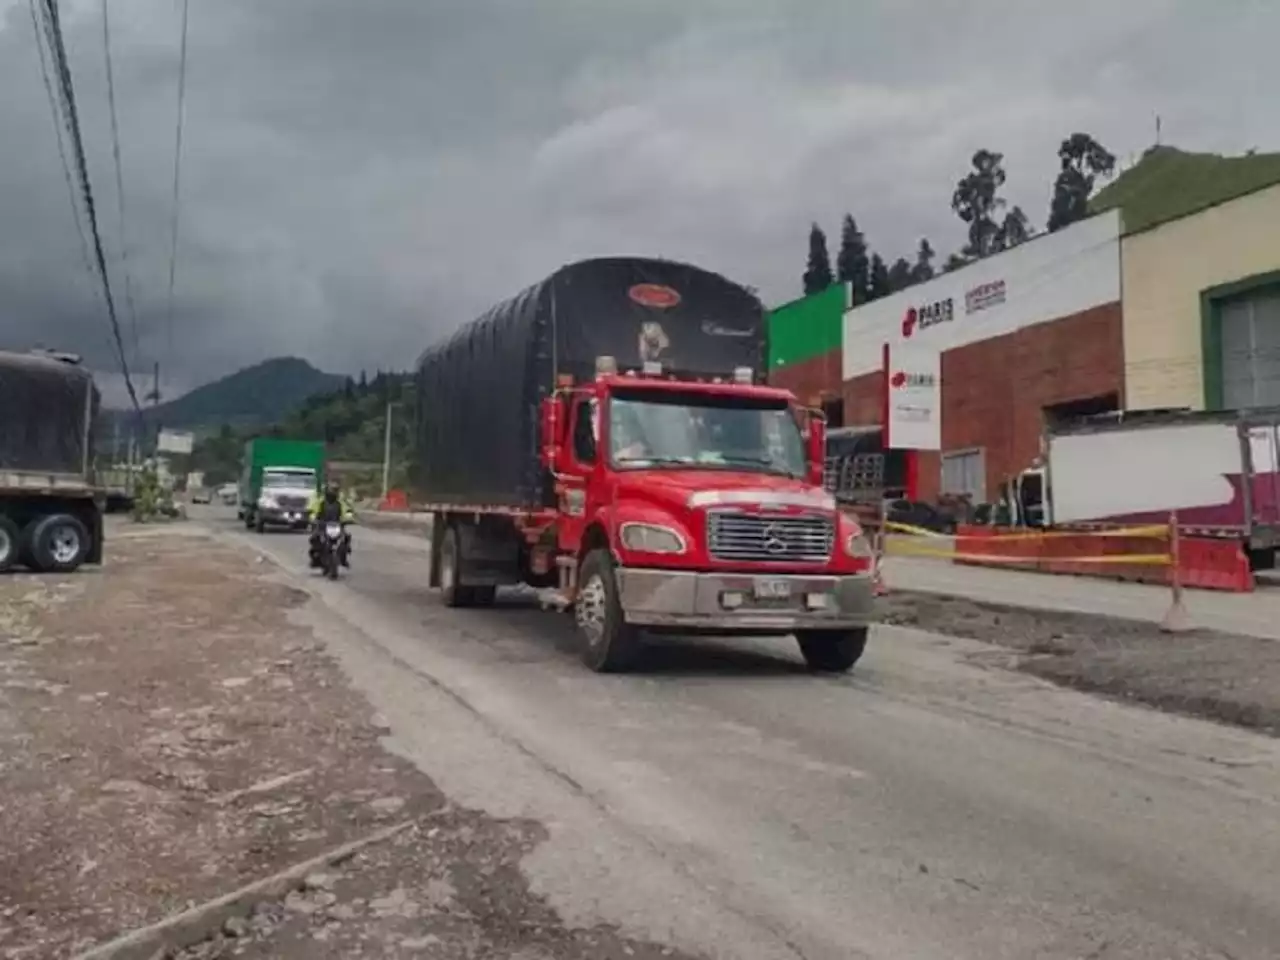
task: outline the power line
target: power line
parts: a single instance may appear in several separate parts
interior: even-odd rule
[[[50,52],[64,109],[64,118],[70,139],[72,156],[85,207],[94,256],[101,282],[108,315],[122,373],[133,409],[140,417],[141,409],[131,377],[98,226],[95,204],[88,172],[75,98],[73,82],[61,28],[58,0],[41,0],[41,9],[51,43]]]
[[[35,0],[29,0],[28,4],[38,53],[43,83],[54,125],[55,140],[60,160],[77,235],[82,262],[86,272],[92,279],[95,275],[90,259],[88,245],[63,138],[63,121],[58,98],[54,91],[49,70],[49,64]]]
[[[117,195],[121,268],[124,275],[124,290],[129,317],[134,359],[139,360],[139,340],[137,312],[133,296],[131,275],[128,263],[127,227],[126,210],[118,120],[115,94],[114,75],[110,33],[109,0],[102,0],[102,37],[104,54],[107,97],[109,108],[110,126]]]
[[[178,89],[171,217],[171,245],[168,284],[166,325],[167,335],[167,356],[171,361],[173,348],[173,316],[179,229],[180,199],[180,181],[185,103],[185,92],[188,40],[189,0],[182,0]]]

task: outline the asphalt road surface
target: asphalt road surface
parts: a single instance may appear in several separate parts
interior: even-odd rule
[[[1274,958],[1280,955],[1280,745],[1275,740],[1058,689],[998,667],[999,654],[980,644],[891,626],[875,630],[868,655],[849,678],[816,678],[805,673],[790,641],[675,641],[653,649],[644,673],[619,678],[593,675],[576,661],[571,624],[516,597],[493,610],[450,611],[426,587],[426,541],[410,535],[358,528],[353,570],[335,585],[308,574],[301,536],[246,534],[220,512],[197,509],[197,518],[277,559],[317,600],[306,615],[393,730],[393,746],[420,766],[456,803],[545,822],[552,838],[525,861],[531,884],[572,923],[616,922],[624,931],[716,957],[972,960],[1078,958]]]

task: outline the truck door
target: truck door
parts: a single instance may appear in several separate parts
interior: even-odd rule
[[[597,397],[589,394],[580,394],[574,397],[564,460],[565,466],[557,476],[557,496],[561,516],[559,524],[559,544],[562,551],[576,553],[580,547],[586,523],[588,479],[599,463],[600,452],[600,412]]]
[[[1251,420],[1247,429],[1247,456],[1241,481],[1247,488],[1244,499],[1251,509],[1252,516],[1244,518],[1246,522],[1271,527],[1280,526],[1280,422],[1269,420]]]

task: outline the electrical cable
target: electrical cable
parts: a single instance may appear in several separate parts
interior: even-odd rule
[[[181,17],[179,67],[171,216],[171,238],[166,317],[167,359],[171,359],[173,348],[173,315],[179,232],[180,206],[180,182],[185,104],[185,93],[188,41],[189,0],[182,0]]]
[[[128,366],[128,361],[116,309],[96,214],[96,209],[86,161],[72,78],[61,27],[58,0],[40,0],[46,29],[51,40],[50,52],[64,109],[64,118],[70,138],[71,152],[84,203],[95,262],[101,283],[109,320],[121,370],[134,412],[141,417],[141,408]]]
[[[63,138],[63,121],[58,97],[53,88],[49,70],[49,56],[47,55],[35,0],[27,0],[34,32],[44,86],[54,126],[55,140],[61,164],[79,244],[83,266],[88,275],[96,281],[96,275],[91,263],[88,244],[74,184]]]
[[[126,205],[122,168],[121,150],[115,92],[113,61],[111,49],[109,10],[109,0],[102,0],[102,36],[104,55],[107,98],[109,107],[110,131],[116,184],[121,268],[124,275],[124,292],[129,318],[134,361],[138,361],[140,355],[137,311],[133,295],[132,282],[128,261]]]

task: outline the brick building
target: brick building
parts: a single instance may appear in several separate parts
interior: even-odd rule
[[[886,385],[882,368],[884,345],[907,342],[937,350],[941,356],[941,451],[922,454],[918,464],[918,497],[935,501],[941,493],[966,494],[976,503],[996,498],[1001,482],[1030,466],[1039,453],[1044,417],[1081,415],[1119,409],[1124,397],[1124,352],[1121,307],[1120,216],[1113,210],[869,304],[842,310],[839,344],[831,345],[832,304],[845,296],[844,290],[815,296],[805,308],[793,303],[770,315],[770,336],[786,348],[771,352],[770,377],[811,403],[820,399],[832,421],[850,426],[873,425],[883,421]],[[803,338],[785,328],[803,319],[809,327]]]

